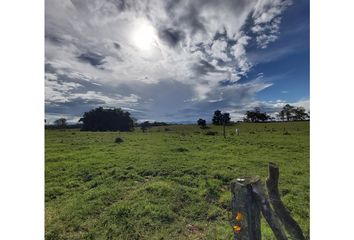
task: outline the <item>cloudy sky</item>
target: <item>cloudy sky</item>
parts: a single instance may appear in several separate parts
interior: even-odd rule
[[[120,107],[129,111],[138,120],[175,121],[195,121],[200,117],[210,121],[213,112],[217,109],[230,112],[233,120],[241,119],[245,111],[258,107],[269,113],[275,113],[286,103],[309,108],[309,0],[143,0],[139,1],[127,0],[45,0],[45,103],[46,119],[50,122],[59,117],[65,117],[74,123],[87,111],[98,106],[109,107]]]

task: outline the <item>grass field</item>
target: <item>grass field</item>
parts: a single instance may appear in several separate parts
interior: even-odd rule
[[[231,181],[238,177],[248,175],[258,175],[265,179],[267,175],[267,165],[270,160],[280,166],[280,179],[279,186],[283,201],[308,237],[309,233],[309,122],[295,122],[291,123],[269,123],[261,124],[239,123],[240,137],[233,134],[235,126],[227,127],[227,138],[223,139],[221,127],[213,126],[209,129],[203,130],[195,125],[179,125],[153,128],[144,133],[137,129],[133,132],[81,132],[77,130],[45,130],[45,225],[46,239],[125,239],[129,240],[140,239],[232,239],[232,229],[229,224],[231,195],[229,187]],[[270,229],[263,221],[262,226],[263,240],[275,239]],[[205,135],[209,131],[218,131],[217,136]],[[121,143],[114,143],[117,136],[125,141]]]

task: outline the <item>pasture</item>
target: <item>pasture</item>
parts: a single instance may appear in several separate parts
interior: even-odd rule
[[[280,178],[279,187],[283,202],[300,225],[307,238],[309,234],[309,122],[291,122],[287,123],[242,123],[227,127],[227,139],[223,138],[221,126],[209,126],[211,129],[201,129],[196,125],[176,125],[150,128],[144,134],[138,127],[132,132],[81,132],[77,130],[46,130],[45,134],[45,229],[46,239],[120,239],[125,240],[144,239],[149,240],[156,239],[232,239],[233,233],[229,223],[231,194],[229,187],[231,181],[238,177],[248,175],[259,175],[264,179],[267,175],[267,165],[269,161],[277,163],[280,169]],[[262,235],[265,240],[275,239],[270,229],[263,220],[262,225]],[[234,135],[236,127],[240,129],[240,136]],[[119,143],[114,142],[117,137],[123,138],[123,142]],[[215,135],[205,133],[217,131]]]

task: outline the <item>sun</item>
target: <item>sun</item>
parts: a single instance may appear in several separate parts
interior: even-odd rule
[[[139,21],[133,31],[132,38],[134,45],[140,49],[146,51],[151,49],[154,45],[156,39],[156,35],[155,30],[148,22],[144,21]]]

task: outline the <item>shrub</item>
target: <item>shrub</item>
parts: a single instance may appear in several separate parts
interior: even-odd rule
[[[179,152],[185,152],[190,151],[188,149],[181,147],[175,149],[172,151]]]
[[[122,138],[118,137],[115,139],[115,143],[122,143],[124,140]]]
[[[207,131],[209,132],[205,133],[205,135],[209,135],[212,136],[217,135],[217,132],[213,131]]]

